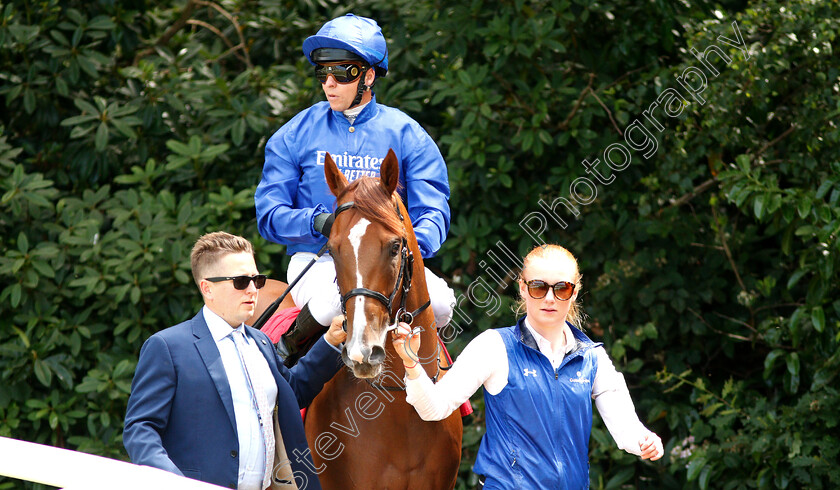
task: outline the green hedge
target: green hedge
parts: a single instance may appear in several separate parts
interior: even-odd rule
[[[542,241],[559,242],[578,254],[584,276],[583,302],[590,336],[603,343],[626,378],[642,419],[664,438],[668,455],[652,464],[618,451],[600,421],[593,428],[590,456],[592,488],[831,488],[840,484],[837,438],[838,373],[840,185],[839,76],[836,60],[840,12],[836,2],[737,1],[686,3],[664,1],[387,1],[349,2],[107,2],[0,2],[0,401],[0,434],[125,459],[121,438],[123,414],[140,345],[152,333],[187,318],[200,306],[187,266],[190,246],[204,232],[221,229],[244,235],[256,243],[260,268],[283,280],[284,249],[257,236],[252,196],[260,175],[264,142],[277,127],[321,96],[299,46],[325,20],[349,11],[377,18],[390,42],[391,73],[377,84],[378,100],[406,111],[428,128],[447,160],[452,191],[453,227],[441,252],[430,262],[457,290],[460,308],[450,331],[454,353],[481,330],[513,323],[515,259]],[[483,428],[483,401],[478,393],[476,415],[466,420],[461,489],[476,484],[470,470]]]

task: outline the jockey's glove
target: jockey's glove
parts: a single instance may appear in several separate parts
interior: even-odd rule
[[[314,217],[313,226],[314,230],[318,232],[329,238],[331,227],[334,221],[334,213],[320,213]]]

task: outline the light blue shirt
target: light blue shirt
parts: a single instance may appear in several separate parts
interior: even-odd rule
[[[265,449],[257,413],[239,356],[231,334],[235,331],[239,332],[243,330],[242,325],[234,329],[218,315],[204,305],[203,312],[205,320],[220,353],[231,390],[239,447],[239,463],[238,490],[262,490],[263,475],[265,468]],[[257,373],[249,373],[253,379],[258,376],[259,381],[266,393],[267,400],[273,406],[277,398],[277,386],[267,362],[252,339],[245,335],[248,350],[242,354],[248,359],[249,365],[257,366]],[[273,431],[273,425],[269,419],[268,426]]]

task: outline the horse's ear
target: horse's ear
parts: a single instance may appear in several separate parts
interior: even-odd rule
[[[347,180],[343,173],[338,169],[330,154],[327,152],[325,156],[324,168],[326,181],[331,192],[337,197],[348,184]]]
[[[381,183],[389,196],[396,190],[399,179],[399,163],[393,149],[389,149],[388,153],[380,167],[380,177]]]

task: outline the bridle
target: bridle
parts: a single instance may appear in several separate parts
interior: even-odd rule
[[[356,296],[364,296],[372,298],[382,303],[391,315],[394,299],[399,291],[402,291],[399,307],[395,313],[388,330],[396,328],[399,322],[404,322],[410,325],[417,316],[430,306],[430,300],[414,311],[410,312],[406,311],[405,307],[412,280],[414,259],[412,251],[408,247],[405,232],[401,240],[400,266],[393,290],[389,296],[377,291],[362,287],[353,289],[341,296],[341,309],[345,318],[343,326],[346,332],[346,304],[348,300]],[[366,381],[377,389],[384,389],[390,391],[405,391],[405,387],[376,384],[367,378]],[[337,207],[333,217],[337,218],[339,214],[355,206],[354,201],[348,201]],[[432,378],[432,382],[436,382],[441,370],[448,370],[451,366],[443,368],[438,360],[438,371]],[[404,219],[398,205],[396,208],[396,212],[404,228]],[[440,345],[436,345],[435,357],[438,357]],[[434,323],[430,328],[435,328]]]
[[[412,279],[414,259],[412,251],[407,247],[407,240],[404,234],[401,240],[400,265],[399,270],[394,287],[390,295],[386,296],[381,292],[361,287],[353,289],[341,296],[341,308],[345,318],[345,331],[346,329],[346,302],[356,296],[364,296],[372,298],[383,304],[390,315],[393,310],[393,303],[398,291],[402,291],[399,307],[395,313],[391,325],[395,328],[399,322],[404,322],[410,325],[416,316],[430,305],[430,300],[413,312],[406,311],[405,306]],[[342,212],[355,207],[354,201],[349,201],[338,206],[334,214],[335,218]],[[396,211],[404,227],[404,219],[401,212],[397,206]]]

